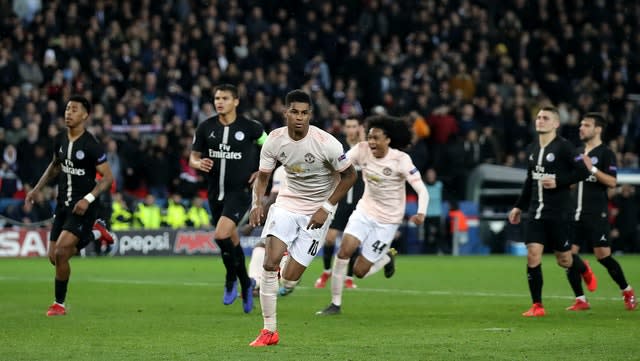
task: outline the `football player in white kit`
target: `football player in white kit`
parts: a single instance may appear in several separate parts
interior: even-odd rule
[[[411,136],[407,126],[402,120],[388,116],[376,116],[368,119],[368,131],[367,140],[350,149],[347,156],[354,165],[361,167],[365,185],[364,194],[358,203],[347,224],[339,251],[334,262],[331,284],[332,303],[316,315],[333,315],[341,313],[342,297],[345,276],[350,257],[360,245],[361,253],[354,264],[354,275],[359,278],[370,276],[387,265],[393,265],[393,253],[389,253],[389,247],[399,226],[403,220],[406,200],[405,183],[409,183],[418,195],[418,213],[410,217],[410,221],[418,225],[424,222],[429,196],[420,174],[407,153],[399,150],[407,146]]]
[[[286,187],[280,190],[275,203],[270,207],[262,235],[265,240],[265,255],[260,290],[260,297],[264,326],[259,335],[250,345],[254,347],[276,345],[279,341],[276,318],[278,286],[277,270],[285,250],[290,254],[287,265],[281,274],[283,287],[293,288],[323,244],[337,203],[355,183],[356,175],[355,169],[346,155],[340,142],[330,134],[310,124],[312,105],[310,96],[302,90],[295,90],[288,93],[285,99],[285,115],[287,126],[273,130],[263,145],[260,156],[259,174],[254,185],[250,224],[259,225],[264,215],[263,198],[271,172],[279,161],[284,166],[286,173]]]

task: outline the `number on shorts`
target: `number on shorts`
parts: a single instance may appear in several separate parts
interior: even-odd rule
[[[386,247],[387,245],[382,242],[378,240],[372,244],[373,251],[379,253],[377,254],[381,254]]]
[[[308,250],[308,254],[314,256],[316,255],[318,251],[319,243],[318,241],[314,239],[312,242],[312,243]]]

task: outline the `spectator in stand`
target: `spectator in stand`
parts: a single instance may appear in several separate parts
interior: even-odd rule
[[[17,152],[13,145],[7,145],[4,150],[3,154],[3,158],[0,164],[0,196],[4,198],[13,198],[17,192],[22,190],[22,183],[18,176]]]
[[[130,229],[132,221],[132,214],[129,208],[122,195],[122,193],[117,192],[113,194],[112,201],[112,208],[111,217],[110,221],[112,230],[117,231]]]
[[[424,174],[424,181],[430,198],[427,209],[424,225],[424,233],[425,237],[424,244],[424,249],[426,253],[431,253],[446,254],[451,252],[450,247],[444,236],[443,227],[443,215],[442,211],[443,191],[443,183],[437,179],[437,174],[434,168],[429,168]]]
[[[143,202],[138,203],[133,214],[133,228],[156,229],[162,227],[162,210],[156,203],[155,197],[151,194],[147,194],[145,197]]]
[[[204,206],[204,202],[203,198],[199,197],[194,197],[191,202],[191,204],[187,212],[187,224],[192,227],[197,228],[202,228],[211,227],[210,215]]]
[[[182,198],[179,193],[175,193],[170,196],[166,209],[166,212],[164,218],[164,222],[170,227],[175,229],[184,228],[187,224],[187,210],[182,202]]]
[[[12,220],[25,224],[29,224],[44,221],[49,219],[53,216],[53,212],[50,206],[46,203],[43,195],[39,192],[38,196],[34,197],[34,203],[28,202],[23,202],[19,204],[15,204],[9,205],[5,211],[6,216]]]
[[[638,206],[638,202],[634,186],[629,184],[624,184],[618,190],[612,201],[615,207],[615,212],[613,212],[615,219],[611,233],[613,252],[624,252],[628,253],[640,251],[640,238],[638,237],[637,230],[638,219],[640,215]]]
[[[27,186],[32,186],[36,184],[40,176],[46,169],[50,161],[47,150],[45,149],[45,145],[39,142],[34,145],[33,154],[31,157],[18,162],[20,164],[25,164],[28,166],[21,167],[18,171],[21,181]]]
[[[168,147],[168,139],[166,135],[160,134],[154,140],[154,145],[148,148],[143,165],[144,178],[149,192],[153,194],[157,199],[163,198],[167,198],[169,194],[169,186],[177,173],[178,161]]]

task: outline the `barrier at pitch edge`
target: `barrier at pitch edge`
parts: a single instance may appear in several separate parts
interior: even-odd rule
[[[221,253],[214,239],[214,229],[183,229],[179,230],[167,229],[158,230],[141,230],[121,231],[117,232],[118,240],[115,256],[159,256],[182,255],[216,255]],[[47,257],[49,231],[43,229],[10,228],[0,230],[0,257]],[[259,240],[259,236],[241,237],[241,244],[246,254],[250,254],[253,247]],[[91,243],[86,248],[89,253],[94,249]]]

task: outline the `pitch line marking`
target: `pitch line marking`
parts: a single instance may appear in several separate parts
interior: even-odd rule
[[[346,292],[363,293],[388,293],[421,296],[425,295],[436,296],[457,296],[480,297],[525,298],[530,296],[527,294],[507,293],[499,292],[473,292],[469,291],[425,290],[392,289],[380,288],[367,288],[360,287],[350,290]],[[84,282],[112,284],[151,285],[174,286],[205,287],[221,287],[224,282],[192,282],[143,280],[127,279],[84,278],[79,276],[73,278],[75,282]],[[51,282],[51,277],[28,278],[16,276],[0,276],[0,281],[40,282]],[[620,301],[621,297],[613,297],[591,296],[588,299],[597,300]],[[555,295],[545,295],[544,298],[573,300],[575,297],[571,296]],[[295,289],[308,291],[316,289],[312,287],[298,286]]]

